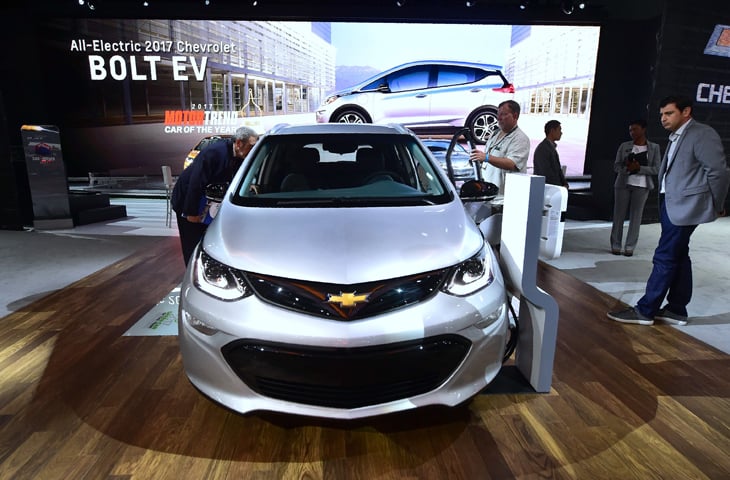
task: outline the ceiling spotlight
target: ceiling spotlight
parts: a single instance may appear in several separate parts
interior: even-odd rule
[[[95,5],[90,2],[88,3],[87,4],[87,5],[90,11],[91,10],[95,10]]]
[[[580,10],[584,10],[586,6],[586,2],[579,2],[578,1],[577,6]]]
[[[81,6],[83,6],[85,3],[85,1],[83,0],[78,0],[78,4]]]
[[[573,1],[571,0],[563,0],[561,3],[561,7],[564,14],[569,15],[573,13],[575,6]]]
[[[477,2],[474,0],[467,0],[466,3],[466,7],[471,7],[475,6]]]
[[[143,1],[143,4],[142,2],[143,7],[147,7],[149,6],[149,2],[147,1]]]
[[[522,10],[526,10],[529,6],[529,1],[525,0],[524,0],[520,2],[519,7]]]
[[[256,7],[258,5],[258,1],[257,0],[253,0],[252,5],[252,6]]]
[[[407,0],[396,0],[396,5],[399,7],[401,7],[405,5],[406,1]]]

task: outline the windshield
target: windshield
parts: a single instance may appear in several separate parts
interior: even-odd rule
[[[246,163],[246,170],[233,199],[234,203],[247,206],[393,206],[438,204],[451,201],[452,195],[434,166],[420,143],[411,135],[383,134],[324,133],[320,134],[287,134],[266,136],[262,138]]]
[[[447,141],[440,141],[426,140],[422,143],[433,153],[437,155],[441,154],[445,155],[451,142]],[[456,155],[469,155],[469,152],[463,144],[459,143],[455,143],[454,148],[452,153]]]

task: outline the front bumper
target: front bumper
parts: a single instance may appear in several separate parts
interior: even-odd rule
[[[434,404],[452,406],[464,402],[480,391],[497,375],[502,363],[508,328],[504,286],[500,276],[490,286],[469,297],[456,297],[441,293],[424,302],[381,315],[350,322],[344,322],[305,315],[268,304],[253,296],[234,302],[219,301],[197,290],[187,276],[181,290],[179,337],[185,371],[193,384],[212,400],[241,413],[264,410],[323,417],[349,419],[377,415]],[[193,328],[193,320],[203,323],[207,328]]]
[[[316,122],[319,123],[327,123],[329,120],[329,112],[326,110],[317,110],[315,113]]]

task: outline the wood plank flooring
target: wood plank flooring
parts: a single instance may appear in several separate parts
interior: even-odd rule
[[[669,326],[642,327],[617,324],[606,319],[605,312],[618,306],[616,300],[545,264],[539,267],[539,284],[559,301],[561,312],[551,393],[482,394],[460,409],[432,408],[350,422],[266,414],[238,415],[210,402],[192,387],[183,373],[176,337],[126,337],[122,334],[178,284],[183,272],[177,237],[169,237],[149,251],[125,259],[0,320],[0,479],[400,479],[730,479],[730,358]]]

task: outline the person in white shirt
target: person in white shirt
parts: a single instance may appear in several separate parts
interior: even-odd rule
[[[518,127],[517,123],[520,113],[520,107],[518,103],[512,100],[501,102],[498,108],[497,120],[500,130],[489,138],[484,151],[476,148],[471,151],[470,160],[480,162],[485,170],[483,180],[495,184],[499,189],[498,195],[503,195],[506,174],[510,172],[525,172],[530,150],[530,141],[528,136]]]
[[[614,185],[614,199],[613,222],[610,238],[611,252],[615,255],[620,255],[622,251],[622,242],[624,256],[631,256],[638,241],[640,226],[642,222],[644,207],[650,191],[655,187],[653,177],[657,174],[661,159],[660,149],[658,144],[648,141],[646,137],[647,122],[643,118],[629,122],[629,135],[632,140],[624,142],[618,148],[614,164],[614,170],[617,176]],[[623,244],[623,225],[628,211],[629,217],[629,226],[625,241]]]

